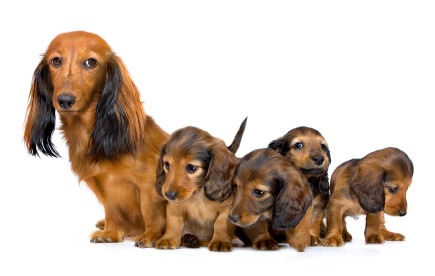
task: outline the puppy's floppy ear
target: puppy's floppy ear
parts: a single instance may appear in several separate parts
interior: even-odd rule
[[[370,213],[375,213],[383,210],[385,204],[384,181],[384,172],[381,168],[375,167],[358,165],[355,169],[356,172],[350,180],[350,189],[356,196],[361,207],[366,211]]]
[[[166,178],[166,174],[164,170],[164,167],[163,158],[166,153],[165,154],[166,149],[166,145],[167,144],[163,145],[157,165],[156,170],[156,182],[155,186],[157,193],[158,194],[163,197],[162,190],[162,186],[164,185]]]
[[[270,148],[283,155],[289,151],[289,143],[286,139],[282,138],[279,139],[275,140],[274,140],[269,143],[268,148]]]
[[[326,172],[320,176],[319,179],[319,189],[322,194],[328,194],[330,189],[329,179],[328,177],[328,173]]]
[[[297,225],[306,213],[307,209],[311,206],[313,198],[311,189],[308,183],[302,175],[294,169],[286,172],[283,178],[280,179],[281,184],[281,188],[275,202],[272,218],[272,228],[279,230],[285,230],[293,227]]]
[[[27,110],[24,137],[24,141],[30,154],[39,156],[38,150],[45,155],[52,157],[60,157],[60,156],[51,140],[55,127],[56,120],[55,115],[55,110],[52,101],[53,89],[48,65],[44,57],[37,67],[34,72]]]
[[[209,162],[207,174],[205,178],[204,191],[207,198],[213,201],[217,201],[221,202],[228,198],[231,193],[232,189],[232,185],[233,173],[236,166],[236,157],[226,148],[224,144],[214,144],[210,153],[211,158]]]
[[[105,85],[96,108],[96,119],[94,128],[91,137],[91,148],[88,154],[96,160],[101,158],[106,159],[113,159],[125,153],[134,153],[145,136],[144,134],[145,114],[139,98],[139,93],[128,74],[126,69],[121,60],[114,55],[108,58],[106,72]]]

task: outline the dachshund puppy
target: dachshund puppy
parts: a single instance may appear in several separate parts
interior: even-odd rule
[[[236,169],[233,182],[236,190],[235,197],[230,215],[230,220],[239,227],[248,228],[253,226],[263,221],[270,222],[273,229],[281,234],[285,232],[286,239],[289,245],[300,252],[310,245],[310,239],[309,230],[312,208],[312,192],[310,187],[304,176],[292,165],[288,159],[270,148],[253,150],[243,157]]]
[[[412,180],[414,170],[412,162],[406,153],[397,148],[389,147],[368,154],[360,159],[353,159],[345,162],[335,169],[331,177],[331,195],[327,210],[327,232],[326,237],[322,242],[324,246],[342,246],[345,241],[351,241],[352,237],[347,231],[345,221],[346,216],[366,215],[365,239],[366,243],[382,243],[386,241],[401,241],[406,238],[401,234],[388,231],[385,226],[384,213],[394,216],[405,216],[407,212],[406,194]]]
[[[310,245],[315,246],[319,245],[321,242],[320,238],[324,237],[326,229],[324,222],[326,208],[329,198],[329,188],[328,169],[331,162],[331,157],[328,145],[321,133],[315,129],[303,126],[292,129],[282,137],[271,142],[268,147],[275,150],[288,158],[293,165],[301,171],[310,184],[313,194],[313,209],[311,221],[310,232],[311,240]]]
[[[152,247],[154,242],[163,235],[165,228],[165,214],[166,202],[155,192],[156,167],[161,147],[169,135],[158,126],[152,118],[145,113],[138,91],[121,59],[114,53],[106,41],[96,34],[80,31],[61,33],[53,39],[34,72],[27,110],[24,137],[25,143],[30,154],[39,156],[39,153],[52,157],[60,157],[51,139],[56,124],[56,113],[60,116],[61,130],[67,143],[72,170],[80,180],[88,185],[104,208],[105,219],[97,223],[98,230],[91,234],[91,243],[119,242],[128,237],[134,238],[138,247]]]
[[[245,118],[231,146],[227,148],[224,141],[212,136],[207,132],[198,128],[190,126],[174,131],[162,148],[157,168],[156,191],[167,200],[167,220],[166,231],[163,237],[156,242],[155,247],[161,249],[175,249],[180,246],[182,234],[186,231],[197,238],[203,244],[207,244],[210,251],[230,251],[232,247],[232,241],[234,237],[235,227],[228,219],[230,208],[232,201],[231,190],[232,173],[238,162],[235,154],[241,141],[246,123]]]

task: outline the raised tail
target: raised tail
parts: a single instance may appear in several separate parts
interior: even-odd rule
[[[246,117],[240,126],[238,131],[233,141],[230,146],[227,147],[231,152],[236,153],[240,145],[241,140],[244,133],[245,127],[246,127],[247,117]]]

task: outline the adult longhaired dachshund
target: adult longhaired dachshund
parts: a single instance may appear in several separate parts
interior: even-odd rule
[[[232,173],[238,162],[238,158],[235,155],[243,135],[246,122],[245,118],[231,145],[227,147],[223,141],[198,128],[190,126],[174,131],[162,148],[157,168],[157,174],[156,187],[157,193],[167,200],[167,224],[164,236],[156,242],[155,247],[161,249],[175,249],[180,246],[183,231],[187,231],[198,239],[202,245],[207,245],[210,251],[231,251],[236,228],[228,219],[232,198],[231,193]]]
[[[310,187],[304,176],[292,165],[288,159],[270,148],[253,150],[243,157],[236,169],[233,180],[235,192],[235,197],[230,215],[230,220],[239,227],[248,228],[253,226],[263,221],[270,222],[274,231],[280,235],[285,234],[286,240],[290,246],[300,252],[310,245],[310,240],[309,229],[311,216],[306,215],[312,213],[312,192]]]
[[[345,162],[335,169],[331,177],[331,195],[327,209],[327,232],[326,237],[322,242],[324,246],[341,246],[347,241],[351,241],[352,237],[346,229],[345,217],[366,214],[365,243],[382,243],[386,241],[401,241],[406,238],[401,234],[388,231],[385,226],[384,213],[393,216],[405,216],[407,212],[406,194],[412,180],[414,170],[412,162],[405,152],[393,147],[388,147],[368,154],[360,159],[353,159]]]
[[[55,126],[57,112],[60,117],[62,131],[67,144],[72,169],[79,179],[87,184],[104,207],[105,219],[97,224],[98,230],[91,234],[91,243],[119,242],[128,237],[134,237],[137,247],[152,247],[154,242],[163,235],[165,228],[165,201],[155,192],[156,167],[161,147],[169,135],[158,126],[152,118],[145,113],[138,90],[130,77],[125,65],[106,42],[98,35],[82,31],[75,31],[60,34],[53,39],[34,72],[27,111],[24,135],[24,140],[30,154],[35,155],[42,154],[53,157],[60,157],[51,139]]]
[[[284,135],[284,136],[272,141],[268,146],[288,158],[293,165],[301,171],[311,186],[313,194],[313,209],[311,221],[310,232],[311,240],[310,245],[315,246],[321,244],[321,240],[324,236],[326,231],[326,227],[324,223],[326,208],[329,198],[329,186],[328,171],[331,161],[331,157],[329,147],[325,139],[318,130],[308,127],[303,126],[292,129]]]

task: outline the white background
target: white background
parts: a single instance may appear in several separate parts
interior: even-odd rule
[[[229,275],[256,273],[261,274],[327,274],[342,275],[376,273],[400,274],[411,273],[417,268],[429,269],[433,247],[434,177],[435,154],[433,96],[435,89],[435,7],[432,1],[130,1],[47,1],[17,1],[0,3],[1,150],[0,233],[1,275],[146,275],[154,274]],[[328,141],[332,157],[330,173],[341,163],[387,146],[400,147],[414,160],[415,175],[408,193],[408,215],[400,218],[386,217],[388,229],[407,235],[406,241],[374,245],[364,245],[364,215],[358,220],[347,219],[354,241],[341,248],[309,247],[303,254],[285,246],[275,252],[262,252],[237,247],[230,253],[212,253],[205,248],[167,251],[135,248],[131,241],[115,244],[91,244],[88,239],[96,221],[104,216],[102,208],[85,184],[79,184],[69,165],[66,146],[58,132],[52,137],[63,159],[37,158],[28,155],[22,141],[24,117],[33,72],[50,41],[60,32],[84,30],[100,34],[124,61],[141,93],[146,111],[167,133],[188,125],[200,127],[230,143],[242,120],[248,115],[247,128],[237,155],[242,156],[254,149],[267,146],[269,142],[295,127],[303,125],[318,129]]]

